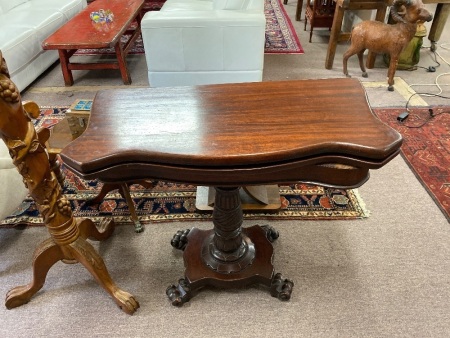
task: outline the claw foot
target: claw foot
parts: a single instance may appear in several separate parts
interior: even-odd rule
[[[188,241],[187,237],[190,231],[190,229],[185,229],[187,230],[179,230],[173,237],[171,241],[171,244],[175,249],[184,250],[186,246]]]
[[[6,308],[9,309],[15,308],[20,306],[29,302],[34,293],[30,294],[30,286],[28,285],[22,285],[24,286],[19,286],[14,288],[7,292],[5,303]]]
[[[292,291],[294,284],[291,280],[287,279],[286,279],[279,273],[278,273],[274,275],[270,289],[270,292],[273,297],[277,297],[279,300],[286,301],[290,299]]]
[[[166,290],[166,294],[171,302],[172,305],[181,307],[181,306],[191,298],[191,294],[190,291],[191,291],[189,283],[187,280],[182,278],[178,281],[179,285],[170,285]]]
[[[128,314],[132,314],[140,307],[139,303],[135,298],[134,296],[122,290],[118,289],[112,295],[116,303],[122,310]]]
[[[268,225],[264,225],[260,227],[266,232],[266,236],[268,240],[272,243],[277,239],[279,238],[279,232],[272,227]]]
[[[368,78],[368,73],[367,72],[363,72],[362,75],[362,77],[367,78]]]

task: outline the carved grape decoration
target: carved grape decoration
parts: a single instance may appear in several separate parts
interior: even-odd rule
[[[19,98],[19,93],[16,87],[12,81],[8,79],[7,79],[0,81],[0,97],[7,102],[15,103],[18,102]]]
[[[66,198],[62,197],[57,201],[57,205],[58,209],[63,215],[70,216],[72,211],[72,209],[70,203]]]

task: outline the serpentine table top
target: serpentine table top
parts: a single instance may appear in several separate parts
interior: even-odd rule
[[[61,155],[66,165],[85,178],[101,177],[105,181],[117,181],[141,178],[151,178],[206,185],[230,185],[271,183],[303,180],[327,185],[358,186],[366,179],[367,170],[381,167],[398,153],[401,141],[398,133],[378,120],[371,111],[362,85],[356,79],[330,79],[213,85],[189,87],[126,89],[99,91],[94,100],[89,123],[85,132],[62,151]],[[316,172],[308,172],[300,168],[313,166],[321,173],[333,169],[329,163],[338,163],[356,167],[349,172],[360,173],[355,177],[340,179],[336,177],[323,177]]]
[[[206,231],[195,229],[177,232],[172,241],[174,247],[184,250],[185,278],[167,289],[167,294],[174,305],[181,305],[192,297],[194,291],[204,286],[235,287],[255,283],[269,285],[272,295],[284,300],[289,299],[293,283],[279,274],[274,274],[272,263],[273,248],[270,242],[278,236],[272,228],[256,226],[242,229],[242,213],[238,192],[239,186],[300,181],[347,188],[360,186],[369,178],[369,170],[382,167],[399,153],[402,140],[400,134],[380,121],[371,111],[362,85],[357,79],[342,78],[332,79],[207,85],[190,87],[124,89],[98,91],[94,100],[88,127],[82,135],[67,146],[60,154],[67,167],[86,179],[97,178],[104,182],[123,182],[149,178],[211,186],[215,186],[216,192],[213,216],[214,229]]]

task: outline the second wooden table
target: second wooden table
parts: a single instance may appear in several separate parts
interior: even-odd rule
[[[96,0],[88,5],[85,9],[78,14],[43,42],[43,49],[52,50],[58,50],[62,70],[64,78],[65,85],[70,87],[74,83],[72,74],[72,70],[115,69],[119,69],[124,83],[131,84],[131,79],[125,58],[134,42],[141,32],[140,23],[142,16],[142,8],[144,4],[144,0]],[[79,49],[96,49],[109,48],[114,46],[117,62],[77,63],[73,63],[69,61],[70,57]],[[101,9],[106,10],[111,10],[114,15],[113,23],[94,23],[90,17],[90,13]],[[127,40],[122,46],[121,39],[124,34],[128,36]],[[136,27],[131,27],[133,22],[136,22]]]

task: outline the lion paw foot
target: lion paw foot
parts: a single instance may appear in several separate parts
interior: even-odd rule
[[[187,244],[188,240],[188,238],[187,237],[190,231],[190,229],[185,229],[187,230],[180,230],[174,235],[172,241],[171,239],[171,244],[175,249],[184,250]]]
[[[268,225],[264,225],[260,227],[266,232],[266,236],[268,240],[272,243],[277,239],[279,238],[279,232],[274,228]]]
[[[181,306],[191,298],[191,289],[188,281],[184,279],[180,279],[178,285],[170,285],[166,290],[166,294],[171,302],[172,305],[181,307]]]
[[[271,291],[271,296],[276,297],[280,300],[286,301],[290,299],[294,284],[291,280],[285,278],[279,273],[278,273],[273,277],[270,291]]]

